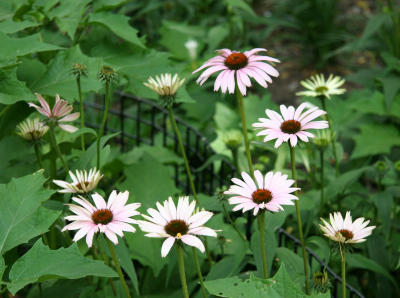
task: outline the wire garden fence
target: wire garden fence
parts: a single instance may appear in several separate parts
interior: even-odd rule
[[[134,147],[144,144],[152,146],[161,146],[171,148],[179,155],[178,141],[172,129],[168,127],[168,111],[153,101],[121,92],[116,92],[113,97],[114,107],[109,110],[109,118],[107,122],[106,131],[113,133],[120,132],[115,142],[119,144],[121,152],[125,152]],[[206,163],[210,157],[216,154],[205,137],[195,128],[176,117],[177,124],[181,132],[191,168],[194,174],[195,186],[199,193],[204,193],[208,195],[213,195],[216,189],[230,184],[230,180],[236,173],[236,166],[225,160],[221,160],[220,166],[215,170],[213,162]],[[313,264],[317,264],[321,271],[326,270],[330,276],[332,287],[332,297],[338,297],[338,289],[343,280],[320,258],[311,250],[307,247],[309,266],[313,269]],[[296,253],[301,244],[299,239],[288,233],[283,228],[277,229],[279,246],[283,246],[291,249]],[[183,165],[175,165],[174,178],[176,186],[187,193],[190,193],[190,186]],[[104,108],[102,105],[90,102],[86,102],[85,106],[88,116],[86,126],[98,129],[98,121],[94,120],[93,115],[100,115]],[[351,297],[365,297],[358,291],[348,284],[346,286]]]

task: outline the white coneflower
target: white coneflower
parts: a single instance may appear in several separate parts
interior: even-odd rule
[[[42,123],[39,118],[34,118],[36,119],[27,119],[19,124],[17,126],[17,134],[23,138],[27,140],[32,141],[38,140],[44,136],[47,132],[49,129],[49,127]]]
[[[59,180],[53,180],[53,184],[54,183],[64,189],[62,189],[57,192],[64,193],[88,193],[92,191],[97,185],[103,176],[100,171],[96,171],[96,167],[89,170],[89,174],[86,170],[82,171],[76,170],[75,176],[72,171],[68,171],[70,176],[73,181],[70,183],[65,181]]]
[[[114,190],[111,194],[107,203],[98,193],[91,195],[95,205],[94,207],[89,201],[82,197],[74,197],[71,199],[80,205],[71,204],[67,204],[72,212],[76,214],[65,217],[66,220],[73,221],[64,227],[61,231],[70,230],[79,230],[74,236],[73,241],[77,241],[85,236],[88,247],[92,246],[93,237],[96,232],[100,232],[105,234],[105,236],[115,244],[119,243],[117,236],[123,237],[123,231],[133,232],[137,231],[130,224],[136,223],[136,221],[130,217],[140,214],[136,209],[140,207],[141,203],[134,203],[126,205],[129,195],[128,191],[118,193]]]
[[[317,74],[317,75],[309,77],[311,78],[300,82],[302,86],[308,89],[303,91],[295,93],[297,95],[301,95],[313,97],[324,96],[330,100],[330,95],[339,95],[345,93],[346,89],[340,88],[345,82],[345,80],[338,76],[334,76],[331,74],[325,82],[324,74]]]
[[[347,211],[344,220],[340,212],[336,212],[329,214],[330,219],[330,223],[321,218],[322,224],[320,224],[320,228],[324,233],[325,236],[337,242],[344,243],[360,243],[366,241],[365,237],[370,236],[375,226],[371,226],[367,227],[370,221],[366,220],[362,217],[357,219],[353,222],[349,211]]]
[[[155,78],[151,77],[149,77],[148,81],[143,83],[145,86],[151,89],[163,97],[168,97],[175,96],[175,95],[178,90],[182,85],[184,83],[185,79],[180,79],[176,73],[173,77],[171,73],[166,73],[164,74],[159,75],[161,76],[156,75]]]
[[[156,204],[158,211],[150,207],[147,211],[150,216],[142,215],[146,220],[138,220],[137,222],[141,230],[147,233],[145,236],[159,238],[166,238],[162,246],[161,253],[162,257],[166,257],[168,254],[175,241],[181,241],[186,244],[198,248],[201,252],[205,252],[205,248],[201,240],[195,235],[200,235],[216,237],[217,236],[216,231],[210,228],[203,226],[213,215],[213,212],[203,211],[195,212],[196,201],[189,202],[189,197],[179,197],[177,207],[170,196],[169,199],[164,201],[162,206],[158,201]]]

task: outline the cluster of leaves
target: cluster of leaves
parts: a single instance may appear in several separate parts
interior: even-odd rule
[[[15,135],[15,125],[33,113],[25,102],[35,100],[34,91],[51,98],[57,93],[72,103],[78,99],[75,77],[70,72],[75,63],[87,65],[88,75],[82,78],[82,92],[87,103],[98,103],[104,88],[96,76],[103,65],[110,66],[117,71],[120,79],[113,87],[146,98],[155,99],[156,95],[141,84],[150,76],[169,71],[189,77],[192,67],[211,56],[214,50],[221,47],[259,47],[273,30],[302,26],[308,30],[296,31],[305,44],[312,45],[319,59],[323,61],[341,44],[331,33],[339,30],[332,10],[309,14],[311,0],[297,7],[289,22],[273,24],[293,3],[272,12],[272,18],[257,15],[249,3],[242,0],[204,1],[191,1],[59,0],[0,1],[0,154],[0,211],[2,219],[0,225],[0,268],[2,290],[35,298],[41,292],[44,297],[102,297],[113,294],[107,279],[116,277],[116,273],[102,262],[93,259],[83,243],[71,244],[60,231],[64,223],[62,218],[66,213],[63,204],[71,198],[57,193],[38,170],[34,150]],[[400,267],[399,206],[399,145],[400,98],[398,90],[399,56],[393,50],[378,48],[387,68],[363,70],[349,78],[365,87],[326,103],[337,135],[342,174],[336,178],[330,158],[332,154],[328,148],[325,155],[326,210],[319,214],[319,158],[311,144],[297,150],[301,191],[300,197],[308,246],[339,273],[339,260],[318,230],[318,218],[336,210],[353,210],[353,216],[370,218],[377,228],[366,244],[358,246],[348,257],[349,283],[357,288],[376,296],[388,297],[396,293],[398,280],[394,274]],[[287,212],[268,215],[266,225],[266,244],[269,269],[278,273],[269,280],[261,280],[262,265],[259,238],[255,224],[248,223],[244,217],[228,217],[223,208],[230,210],[229,205],[204,194],[200,194],[201,206],[216,213],[211,222],[212,227],[223,230],[217,240],[208,241],[213,264],[203,256],[200,264],[206,275],[206,287],[212,295],[234,297],[283,297],[302,296],[303,270],[301,256],[289,248],[279,247],[275,230],[281,226],[297,235],[293,208],[287,208]],[[140,145],[122,154],[119,147],[105,143],[117,138],[118,132],[102,138],[102,171],[105,175],[101,187],[107,193],[115,187],[130,192],[130,201],[141,201],[143,210],[173,194],[181,194],[173,178],[176,165],[183,171],[182,162],[172,145],[164,147],[161,132],[155,132],[154,146]],[[233,96],[222,96],[212,93],[211,82],[200,88],[187,78],[187,84],[180,89],[178,96],[178,110],[183,118],[207,137],[216,153],[206,164],[194,164],[198,174],[210,164],[217,173],[223,159],[232,161],[237,153],[239,170],[246,170],[243,145],[238,142],[234,150],[229,141],[241,127]],[[140,231],[125,236],[116,249],[133,293],[149,296],[177,297],[180,293],[176,254],[172,251],[166,262],[160,255],[161,243],[146,237]],[[95,144],[81,151],[79,137],[84,134],[88,145],[94,140],[95,130],[85,127],[72,134],[58,132],[57,139],[72,169],[87,169],[95,165]],[[251,137],[256,167],[265,172],[272,169],[288,172],[288,151],[284,146],[278,150],[256,138],[253,131]],[[378,30],[393,30],[398,11],[390,14],[373,16],[358,41],[360,50],[375,41]],[[264,115],[263,108],[278,109],[270,95],[263,90],[263,96],[249,95],[245,100],[245,109],[250,133],[252,123]],[[196,295],[200,295],[194,266],[187,265],[189,289]],[[184,44],[190,39],[198,40],[197,59],[191,61]],[[43,162],[46,169],[50,168],[54,156],[47,142],[43,147]],[[121,129],[118,117],[111,116],[107,124],[109,131]],[[171,125],[158,114],[154,122],[172,132]],[[87,113],[86,122],[94,124],[100,121],[97,113]],[[124,114],[138,114],[136,105],[126,103]],[[125,131],[138,132],[134,121],[126,121]],[[55,240],[55,247],[42,244],[41,235]],[[305,21],[311,16],[319,18],[313,28]],[[191,264],[191,250],[185,254],[185,264]],[[150,128],[141,127],[140,134],[151,135]],[[123,297],[122,286],[116,282],[117,293]],[[65,173],[61,170],[57,172],[58,178],[65,179]],[[314,261],[311,272],[321,269]],[[120,107],[114,96],[113,107]],[[139,110],[146,116],[151,110]],[[105,253],[109,254],[106,244],[102,245]],[[247,232],[249,240],[241,238]],[[324,297],[330,294],[314,295]]]

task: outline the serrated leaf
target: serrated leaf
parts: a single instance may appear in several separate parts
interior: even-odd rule
[[[40,238],[28,252],[15,262],[10,271],[9,276],[11,282],[8,288],[14,295],[22,288],[30,283],[52,279],[66,278],[71,279],[76,279],[88,276],[117,277],[117,274],[110,268],[105,265],[104,262],[90,259],[81,255],[76,243],[67,248],[61,248],[56,250],[52,250],[43,244]]]
[[[43,189],[43,184],[47,179],[43,177],[42,171],[30,175],[13,179],[7,184],[0,184],[0,216],[2,220],[0,222],[0,252],[3,253],[16,246],[27,241],[33,237],[47,230],[40,225],[42,224],[35,219],[42,218],[37,212],[42,202],[48,199],[55,191]],[[28,223],[33,224],[35,225],[27,225]]]
[[[84,14],[87,4],[92,0],[83,0],[77,1],[61,0],[58,4],[49,14],[49,18],[55,18],[55,21],[59,28],[62,32],[66,32],[73,41],[75,32],[78,26],[82,16]]]
[[[3,33],[0,33],[0,43],[2,46],[0,52],[2,59],[13,58],[39,52],[58,50],[63,48],[54,45],[45,43],[40,41],[39,34],[36,34],[21,38],[17,38],[9,37]]]
[[[88,77],[82,77],[81,79],[82,93],[91,92],[98,92],[102,87],[102,85],[97,78],[97,74],[101,67],[103,59],[90,57],[83,54],[78,45],[65,51],[59,52],[53,60],[49,64],[47,72],[37,81],[30,88],[41,94],[54,96],[58,93],[62,97],[71,102],[75,99],[78,99],[76,80],[71,71],[74,64],[77,63],[86,65],[88,72]]]
[[[138,31],[129,24],[130,18],[121,14],[115,14],[108,12],[100,12],[90,15],[89,23],[96,23],[101,24],[105,26],[114,33],[129,42],[144,49],[146,48],[142,42],[137,35]]]
[[[7,34],[10,34],[18,32],[24,30],[24,29],[33,27],[38,26],[38,24],[29,20],[25,20],[18,22],[13,21],[11,18],[0,23],[0,32]]]
[[[397,128],[391,125],[387,124],[377,124],[372,123],[368,124],[362,125],[360,127],[361,132],[357,135],[354,135],[355,147],[351,155],[351,159],[357,158],[379,154],[386,154],[390,153],[392,147],[400,145],[400,136]]]
[[[27,101],[34,100],[35,97],[31,91],[27,88],[25,83],[17,79],[16,69],[8,70],[4,69],[0,69],[0,103],[3,104],[10,105],[15,103],[19,101]]]

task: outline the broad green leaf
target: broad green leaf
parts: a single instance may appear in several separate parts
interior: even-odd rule
[[[0,184],[0,216],[2,219],[0,222],[0,251],[2,254],[12,248],[22,243],[26,242],[33,237],[38,235],[43,232],[47,231],[48,226],[44,227],[41,222],[44,218],[43,214],[44,210],[38,211],[41,203],[48,199],[55,191],[43,189],[43,185],[46,180],[43,176],[42,170],[33,174],[19,178],[14,178],[7,184]]]
[[[101,67],[102,63],[102,59],[89,57],[83,54],[78,45],[65,51],[59,52],[53,60],[49,64],[47,72],[37,81],[30,88],[41,94],[54,96],[58,93],[62,97],[71,102],[75,99],[78,100],[78,95],[76,81],[75,77],[72,75],[71,70],[75,63],[83,64],[87,67],[88,77],[82,77],[81,79],[82,93],[91,92],[97,92],[102,89],[102,85],[97,78],[97,74]]]
[[[215,26],[208,31],[208,49],[211,50],[215,50],[219,48],[220,48],[220,44],[229,34],[229,26],[226,24],[222,24],[224,25],[219,25]]]
[[[240,118],[239,114],[225,104],[223,103],[218,103],[220,102],[216,103],[216,110],[214,116],[214,120],[218,128],[221,129],[225,130],[235,128],[240,128]]]
[[[121,240],[115,248],[120,264],[123,269],[129,277],[134,287],[137,294],[139,295],[139,288],[137,276],[135,268],[132,260],[130,256],[129,251],[123,240]]]
[[[157,277],[162,269],[164,267],[168,260],[161,257],[161,251],[162,239],[145,237],[143,232],[140,230],[138,230],[134,233],[126,233],[125,239],[128,245],[130,253],[132,258],[139,261],[143,266],[149,266],[152,270],[155,277]]]
[[[139,160],[143,155],[148,154],[158,161],[164,164],[169,163],[182,164],[183,162],[182,158],[178,156],[175,152],[167,148],[158,146],[142,145],[138,147],[135,147],[130,151],[121,155],[120,158],[123,163],[127,165],[133,164],[139,161]]]
[[[41,242],[40,238],[30,250],[17,261],[12,267],[10,271],[9,276],[11,282],[8,288],[14,294],[27,285],[31,283],[53,279],[65,278],[72,279],[76,279],[88,276],[117,277],[117,274],[110,268],[105,265],[103,261],[92,260],[83,256],[75,243],[67,248],[62,248],[55,250],[51,250]]]
[[[400,76],[393,75],[385,77],[379,78],[377,79],[382,82],[385,99],[386,108],[389,110],[395,97],[398,93],[400,89],[400,83],[399,85],[400,77]]]
[[[346,261],[348,265],[349,269],[352,268],[359,268],[369,270],[382,275],[392,282],[394,285],[398,285],[396,281],[387,270],[377,263],[371,259],[368,258],[360,254],[348,254],[346,257]]]
[[[62,32],[66,32],[73,41],[75,32],[83,15],[88,4],[92,0],[82,0],[78,1],[60,0],[56,8],[51,11],[49,15],[50,18],[55,18],[55,21],[59,28]]]
[[[257,16],[254,12],[252,8],[244,1],[242,0],[224,0],[225,4],[239,9],[245,11],[252,16]]]
[[[98,13],[91,14],[89,18],[89,23],[94,23],[101,24],[105,26],[114,33],[118,36],[135,45],[141,48],[146,48],[141,39],[139,39],[137,35],[138,31],[129,24],[129,17],[125,16],[121,14],[115,14],[108,12],[96,12]]]
[[[328,263],[330,258],[331,252],[331,250],[328,243],[327,243],[326,239],[318,236],[312,236],[307,238],[306,242],[306,246],[312,250],[320,259],[326,263]]]
[[[395,126],[388,124],[380,124],[369,123],[360,126],[361,133],[354,136],[355,147],[351,155],[352,159],[379,154],[386,154],[390,153],[392,146],[400,146],[400,135],[397,128]]]
[[[296,282],[299,286],[303,284],[304,282],[304,267],[303,258],[298,255],[291,250],[285,247],[280,247],[278,248],[277,249],[277,256],[282,263],[285,264],[285,268],[287,268],[291,279]],[[308,263],[307,266],[309,268]],[[309,271],[310,273],[310,268]]]
[[[326,189],[325,193],[326,193],[328,199],[331,200],[337,195],[341,193],[344,193],[347,188],[355,183],[364,172],[370,168],[368,167],[363,167],[358,169],[352,170],[342,174],[330,183]]]
[[[17,80],[16,69],[8,70],[0,69],[0,103],[7,105],[13,104],[19,101],[30,101],[36,99],[32,92],[26,86],[24,82]]]
[[[389,235],[392,223],[392,220],[391,215],[393,210],[394,204],[393,196],[391,193],[387,192],[378,192],[380,193],[376,193],[373,197],[373,201],[377,209],[378,213],[378,217],[382,224],[382,227],[385,237],[388,238],[390,234]]]
[[[254,131],[254,129],[252,126],[253,123],[258,122],[258,118],[266,118],[265,109],[274,109],[278,106],[273,102],[269,93],[265,93],[265,95],[261,98],[255,95],[251,94],[244,99],[245,114],[246,116],[247,128]],[[238,112],[234,111],[238,114]]]
[[[9,19],[0,23],[0,32],[7,34],[11,34],[25,29],[28,28],[34,27],[38,25],[36,22],[33,22],[29,20],[25,20],[20,22],[16,22],[11,19]]]
[[[25,37],[21,38],[17,38],[9,37],[3,33],[0,33],[0,43],[2,46],[0,52],[2,59],[13,58],[39,52],[50,51],[61,49],[60,47],[42,42],[40,40],[39,34],[32,35]]]
[[[168,197],[180,192],[176,188],[171,173],[168,168],[146,153],[140,161],[129,166],[124,169],[126,180],[118,186],[119,189],[124,190],[128,190],[130,193],[130,200],[142,203],[142,209],[145,210],[148,208],[154,208],[157,201],[161,202],[168,199]]]
[[[205,281],[205,285],[210,294],[220,297],[240,298],[247,297],[265,297],[274,298],[289,297],[300,298],[313,297],[330,298],[330,293],[320,294],[312,294],[309,296],[302,292],[301,288],[294,283],[293,282],[287,272],[283,263],[277,273],[273,277],[266,280],[255,276],[251,273],[248,279],[244,280],[238,277],[234,277],[209,281]]]
[[[264,239],[264,243],[266,251],[267,259],[268,272],[271,272],[272,265],[278,244],[276,239],[276,235],[273,229],[265,229]],[[262,261],[260,235],[258,230],[252,234],[250,247],[251,247],[257,268],[258,276],[263,276],[263,265]]]

